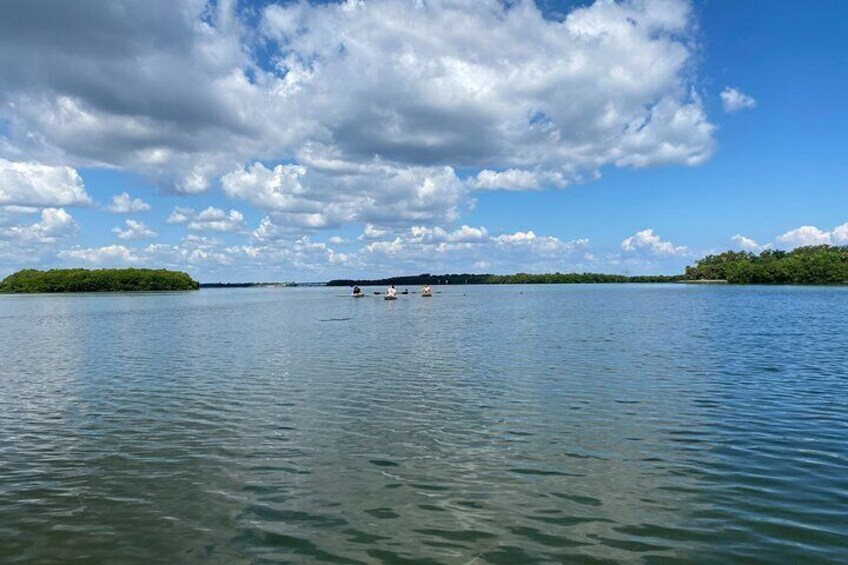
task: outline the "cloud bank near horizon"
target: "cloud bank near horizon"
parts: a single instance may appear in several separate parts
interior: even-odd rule
[[[60,260],[140,262],[166,256],[178,260],[269,265],[279,260],[299,270],[339,266],[380,269],[393,251],[413,252],[455,255],[470,266],[585,266],[572,256],[573,246],[554,237],[538,236],[528,227],[518,232],[486,235],[475,241],[446,240],[442,234],[455,234],[479,191],[559,189],[598,178],[603,169],[702,164],[712,155],[716,139],[698,87],[696,26],[691,5],[685,0],[598,1],[559,18],[548,17],[532,0],[506,4],[497,0],[351,0],[322,4],[302,2],[256,6],[234,1],[172,0],[75,5],[58,0],[9,0],[0,27],[0,221],[26,227],[28,214],[94,205],[78,170],[107,168],[144,175],[167,192],[188,195],[167,221],[192,232],[214,232],[244,239],[238,242],[191,238],[134,248],[114,243],[88,248],[69,245],[73,236],[52,239]],[[686,248],[661,240],[648,229],[633,236],[608,263],[684,256]],[[357,226],[384,235],[358,249],[318,250],[321,231]],[[241,210],[191,207],[191,195],[221,193],[238,208],[248,207],[263,214],[260,226],[249,227]],[[122,241],[160,238],[161,227],[132,217],[110,231]],[[152,206],[122,190],[104,210],[119,214],[147,213]],[[428,240],[409,236],[410,229],[428,230]],[[462,246],[487,246],[490,258]],[[524,252],[509,255],[513,243]]]

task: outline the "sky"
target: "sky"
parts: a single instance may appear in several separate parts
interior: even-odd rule
[[[499,0],[347,0],[339,2],[240,0],[108,0],[87,2],[3,0],[0,9],[0,278],[22,268],[135,266],[185,270],[201,281],[305,281],[426,273],[599,272],[633,274],[675,274],[708,253],[824,244],[848,245],[848,42],[848,1],[824,0],[804,4],[758,0],[503,1]]]

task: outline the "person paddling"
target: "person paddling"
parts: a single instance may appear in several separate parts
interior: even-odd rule
[[[397,291],[394,285],[392,284],[387,288],[386,292],[386,296],[389,297],[396,298],[397,292]]]
[[[356,296],[363,294],[360,288],[358,285],[354,285],[352,293],[355,297]]]
[[[422,287],[422,289],[421,293],[423,297],[428,297],[432,295],[432,293],[430,285],[426,284]]]

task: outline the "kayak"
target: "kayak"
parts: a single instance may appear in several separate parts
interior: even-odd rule
[[[360,298],[365,297],[365,294],[363,293],[355,293],[357,294],[352,294],[352,297],[355,298]]]
[[[397,298],[396,296],[386,295],[384,298],[384,300],[397,300]]]
[[[432,297],[432,293],[422,293],[421,296],[424,297]]]

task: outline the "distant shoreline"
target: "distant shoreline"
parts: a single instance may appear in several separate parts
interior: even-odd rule
[[[390,277],[381,279],[337,279],[326,282],[326,286],[333,287],[366,286],[383,286],[394,285],[399,286],[428,285],[476,285],[521,284],[599,284],[622,283],[668,283],[679,282],[684,279],[684,275],[642,275],[634,276],[591,273],[574,273],[532,274],[522,273],[511,275],[473,274],[454,274],[432,275],[428,273],[419,275]]]

